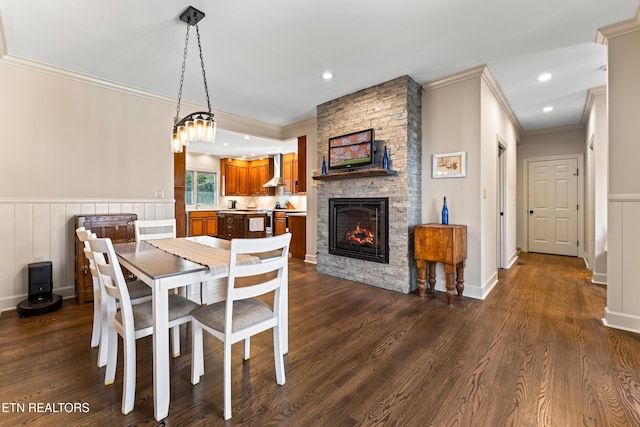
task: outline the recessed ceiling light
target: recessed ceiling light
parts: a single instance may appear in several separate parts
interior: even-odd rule
[[[330,80],[334,78],[335,77],[333,73],[328,71],[327,71],[322,74],[322,78],[326,80]]]
[[[543,73],[538,77],[538,81],[540,82],[544,82],[549,80],[553,77],[552,74],[548,73]]]
[[[554,110],[554,107],[552,106],[547,106],[542,109],[544,113],[545,112],[550,112]]]
[[[224,146],[228,146],[230,144],[228,142],[224,142],[223,144]]]
[[[251,139],[250,138],[250,136],[248,135],[244,135],[244,139],[247,140]]]

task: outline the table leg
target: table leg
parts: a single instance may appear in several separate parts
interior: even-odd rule
[[[428,273],[429,279],[429,287],[430,291],[434,291],[436,282],[436,262],[428,262],[429,274]]]
[[[444,264],[444,268],[446,275],[446,295],[448,304],[451,304],[454,297],[455,296],[454,291],[455,288],[454,281],[455,266],[450,264]]]
[[[418,294],[421,298],[425,296],[426,288],[426,272],[427,266],[425,260],[416,260],[418,278],[417,280]]]
[[[457,291],[459,296],[462,296],[464,288],[464,269],[466,265],[466,261],[464,260],[463,260],[456,265],[456,285]]]
[[[153,335],[153,376],[154,398],[154,412],[155,418],[158,422],[167,417],[169,405],[170,397],[169,364],[169,341],[168,318],[168,291],[157,280],[154,284],[154,290],[152,295],[154,328]]]

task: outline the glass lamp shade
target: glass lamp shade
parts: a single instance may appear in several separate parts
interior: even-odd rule
[[[217,124],[215,121],[211,120],[206,122],[206,131],[205,140],[212,143],[215,142],[216,133],[217,129]]]
[[[182,153],[183,149],[182,141],[181,141],[179,136],[177,132],[176,132],[172,134],[171,145],[171,151],[174,153]]]
[[[177,128],[177,132],[181,142],[183,146],[188,146],[189,144],[189,139],[188,130],[184,127],[186,126],[178,126]]]
[[[188,140],[186,141],[192,141],[197,140],[196,133],[196,126],[193,120],[190,120],[185,123],[185,126],[186,132],[188,136]]]
[[[202,141],[205,140],[206,132],[206,122],[205,120],[201,118],[197,118],[194,122],[195,128],[195,134],[198,141]]]

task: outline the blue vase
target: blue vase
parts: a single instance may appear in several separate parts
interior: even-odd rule
[[[327,173],[327,168],[326,163],[325,156],[323,156],[322,161],[322,167],[321,171],[322,175],[326,175]]]
[[[442,210],[442,224],[446,225],[449,222],[448,217],[448,209],[446,201],[446,197],[444,197],[444,202]]]
[[[389,158],[387,148],[388,147],[384,146],[384,149],[382,161],[382,168],[385,169],[389,169]]]

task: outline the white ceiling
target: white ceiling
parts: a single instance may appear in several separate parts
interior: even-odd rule
[[[595,43],[597,28],[633,18],[640,0],[483,0],[325,0],[318,2],[291,0],[250,1],[216,0],[119,0],[102,1],[68,0],[0,0],[0,23],[8,55],[30,59],[167,96],[177,97],[186,25],[177,18],[189,4],[207,14],[199,24],[210,96],[214,109],[284,126],[314,116],[318,104],[406,74],[423,84],[487,63],[525,131],[580,124],[588,88],[606,85],[606,73],[599,68],[606,64],[606,47]],[[187,101],[206,105],[194,31],[192,27],[183,97]],[[542,71],[554,74],[550,82],[539,83],[536,78]],[[336,78],[326,82],[320,75],[330,69]],[[555,106],[552,113],[541,112],[545,105]]]

